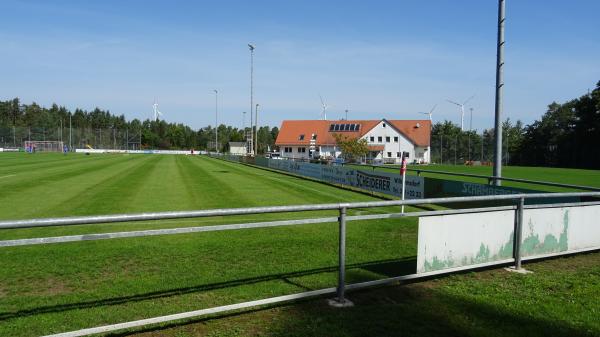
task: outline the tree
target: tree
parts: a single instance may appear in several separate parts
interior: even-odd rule
[[[548,109],[541,119],[524,128],[524,137],[518,152],[523,156],[519,163],[526,165],[567,167],[588,168],[600,169],[600,151],[597,143],[600,138],[600,82],[598,82],[597,87],[591,92],[580,97],[561,104],[554,102],[548,106]]]
[[[368,143],[366,139],[360,138],[351,138],[347,136],[340,134],[334,133],[333,136],[335,138],[337,146],[339,146],[342,152],[342,155],[345,160],[350,162],[354,162],[361,158],[365,157],[369,153]]]

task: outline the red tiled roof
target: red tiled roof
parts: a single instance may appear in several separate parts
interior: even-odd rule
[[[425,147],[430,145],[431,121],[427,120],[387,120],[391,124],[416,145]],[[417,128],[417,124],[419,125]]]
[[[378,124],[382,120],[344,120],[340,121],[320,120],[283,120],[275,145],[282,145],[309,146],[313,134],[317,135],[315,145],[336,145],[333,133],[339,133],[349,138],[354,138],[361,137]],[[390,124],[417,146],[429,146],[430,139],[431,125],[430,120],[388,120],[387,122]],[[330,132],[329,128],[331,124],[360,124],[359,131],[334,131]],[[305,136],[301,140],[301,135]]]

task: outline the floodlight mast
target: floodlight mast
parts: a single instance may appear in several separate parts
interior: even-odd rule
[[[253,111],[254,107],[253,100],[253,58],[255,46],[249,42],[248,46],[250,51],[250,87],[250,114],[251,112],[250,121],[250,139],[249,154],[254,154],[254,138],[253,115]]]
[[[495,111],[495,129],[494,134],[495,138],[494,155],[493,178],[494,186],[501,186],[501,180],[496,178],[501,178],[502,164],[502,122],[501,122],[503,106],[503,92],[504,82],[503,78],[504,58],[504,46],[505,42],[504,38],[505,16],[505,0],[499,0],[498,5],[498,23],[497,46],[496,80]]]
[[[255,128],[256,126],[255,133],[256,131],[254,144],[255,148],[254,151],[255,155],[258,155],[258,114],[259,104],[256,104],[255,109]]]
[[[218,92],[215,88],[214,90],[215,96],[215,149],[216,153],[219,153],[218,144]]]

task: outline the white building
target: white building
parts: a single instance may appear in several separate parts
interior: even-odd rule
[[[289,120],[283,121],[275,144],[279,147],[282,157],[287,158],[337,158],[342,154],[335,141],[334,134],[341,134],[349,138],[362,138],[366,140],[371,150],[366,159],[380,160],[387,163],[399,163],[403,152],[407,152],[409,162],[430,163],[430,146],[431,124],[429,120],[383,120],[341,120],[337,121],[319,120]]]
[[[236,155],[246,155],[246,143],[244,142],[229,142],[229,154]]]

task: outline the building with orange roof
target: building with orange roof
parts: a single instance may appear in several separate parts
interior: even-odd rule
[[[380,120],[284,120],[275,143],[283,158],[305,159],[316,158],[334,159],[342,155],[333,135],[337,133],[350,138],[361,138],[367,141],[370,151],[366,159],[382,161],[388,163],[400,163],[403,151],[407,153],[409,162],[430,163],[430,146],[431,124],[430,120],[390,120],[382,119]]]

